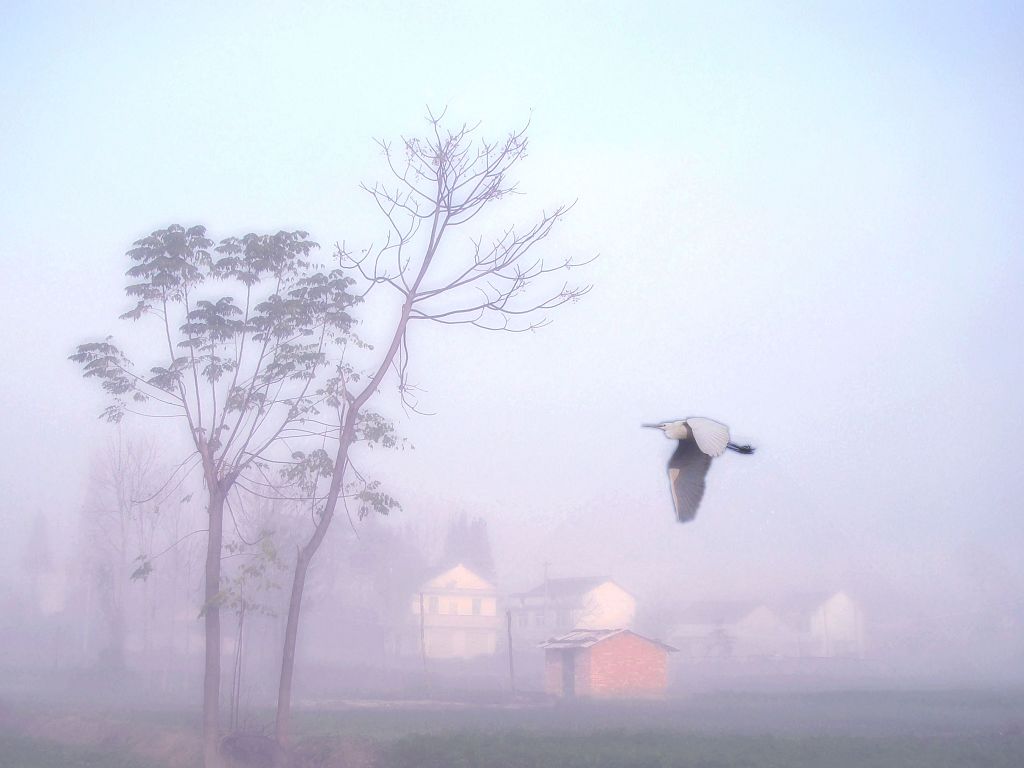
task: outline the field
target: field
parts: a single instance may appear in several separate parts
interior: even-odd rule
[[[1018,768],[1024,764],[1024,691],[938,691],[916,692],[861,691],[807,694],[708,694],[670,702],[556,705],[525,704],[501,706],[427,702],[338,702],[298,713],[295,764],[304,768],[670,768],[944,768]],[[4,768],[47,768],[61,766],[128,768],[183,768],[197,764],[194,715],[179,713],[72,712],[39,707],[17,708],[8,705],[0,722],[0,765]]]

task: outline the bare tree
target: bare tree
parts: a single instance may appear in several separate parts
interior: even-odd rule
[[[87,546],[85,554],[89,561],[88,569],[99,586],[99,603],[107,624],[107,647],[104,653],[104,662],[116,668],[123,668],[127,627],[127,593],[133,573],[139,573],[146,553],[152,551],[158,520],[155,506],[139,501],[150,496],[158,485],[159,452],[152,440],[129,436],[122,427],[94,456],[87,499],[82,511],[82,527]]]
[[[30,600],[33,613],[37,614],[44,611],[46,598],[44,584],[46,577],[53,573],[55,568],[47,520],[43,512],[37,512],[34,518],[31,533],[26,547],[22,556],[22,566],[29,580]]]
[[[288,743],[295,649],[304,587],[309,565],[321,545],[341,502],[356,495],[362,515],[372,510],[386,514],[396,503],[353,467],[351,451],[360,442],[396,444],[390,422],[366,408],[390,374],[394,374],[404,406],[416,411],[415,388],[410,382],[411,329],[414,324],[469,325],[492,331],[522,332],[539,328],[547,322],[547,311],[581,298],[590,288],[548,283],[545,278],[581,264],[568,256],[549,262],[533,256],[533,249],[544,240],[571,206],[561,205],[543,213],[525,228],[509,226],[488,239],[479,234],[464,248],[452,238],[455,233],[471,229],[485,210],[518,190],[509,173],[527,154],[526,126],[495,143],[477,138],[475,125],[446,130],[442,124],[444,116],[428,113],[427,137],[403,139],[397,151],[391,144],[379,142],[392,176],[389,182],[364,187],[384,218],[388,233],[383,246],[355,255],[338,245],[337,253],[343,267],[358,272],[368,293],[377,287],[385,290],[400,304],[385,347],[365,375],[357,375],[351,365],[340,365],[327,390],[327,410],[298,433],[332,443],[333,452],[319,448],[302,479],[313,508],[313,532],[297,553],[282,655],[276,727],[279,743]]]
[[[185,227],[174,225],[138,240],[127,254],[132,263],[126,293],[137,302],[121,319],[154,318],[155,334],[147,349],[164,351],[163,359],[152,359],[148,372],[139,372],[111,339],[80,345],[71,359],[82,365],[84,377],[98,379],[113,401],[103,415],[116,422],[127,412],[179,420],[194,449],[178,464],[158,494],[171,494],[192,470],[200,468],[206,489],[208,521],[203,614],[205,637],[203,704],[204,763],[209,768],[219,764],[220,635],[221,577],[224,513],[230,494],[243,489],[257,491],[267,484],[267,467],[286,428],[316,406],[313,383],[326,361],[326,348],[347,333],[350,306],[359,300],[346,291],[351,282],[337,270],[329,273],[314,272],[308,256],[317,245],[302,231],[228,238],[215,247],[202,226]]]

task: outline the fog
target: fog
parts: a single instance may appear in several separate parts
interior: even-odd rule
[[[523,335],[428,323],[410,325],[408,371],[420,414],[403,406],[391,375],[372,404],[392,421],[404,448],[361,452],[357,464],[402,504],[386,516],[335,520],[310,570],[296,656],[296,704],[416,691],[506,690],[507,654],[456,671],[428,664],[416,637],[415,599],[430,578],[461,562],[491,581],[501,619],[519,595],[559,578],[609,579],[636,598],[635,631],[675,644],[694,606],[743,603],[776,611],[794,600],[846,595],[860,615],[860,647],[841,661],[728,664],[683,649],[670,660],[669,694],[748,689],[979,687],[1024,683],[1024,532],[1017,434],[1024,423],[1022,329],[1024,45],[1020,10],[996,3],[984,7],[641,4],[311,4],[12,5],[0,35],[3,308],[0,384],[4,407],[0,557],[4,698],[89,699],[70,682],[106,668],[127,669],[148,703],[198,709],[202,681],[204,533],[180,538],[205,526],[204,478],[196,471],[157,503],[129,505],[129,531],[119,527],[112,455],[149,456],[128,496],[154,492],[193,448],[177,420],[128,416],[117,426],[97,418],[109,400],[68,358],[80,344],[114,335],[146,369],[159,360],[145,322],[116,320],[136,302],[124,294],[131,243],[170,224],[205,225],[212,239],[300,228],[322,246],[316,258],[335,267],[334,243],[356,251],[382,245],[388,229],[373,200],[360,186],[390,178],[378,140],[428,135],[427,110],[444,111],[443,126],[478,125],[477,136],[496,140],[528,123],[529,151],[510,173],[518,191],[460,230],[446,246],[456,250],[576,201],[535,252],[550,260],[583,262],[565,277],[593,290],[549,313],[551,324]],[[313,531],[308,512],[251,496],[226,529],[226,542],[276,530],[274,558],[259,575],[240,719],[273,707],[295,550]],[[675,445],[640,424],[693,416],[717,418],[758,451],[714,460],[696,521],[677,524],[664,467]],[[355,312],[363,339],[385,349],[399,303],[376,293]],[[222,722],[228,727],[238,614],[223,609]],[[527,644],[516,651],[521,691],[543,691],[543,651]]]

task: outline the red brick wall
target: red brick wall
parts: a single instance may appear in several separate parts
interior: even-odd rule
[[[585,696],[590,694],[590,686],[591,664],[590,649],[584,649],[577,652],[575,662],[575,694],[578,696]]]
[[[567,651],[546,649],[545,654],[545,690],[548,694],[560,696],[564,694],[562,687],[563,680],[562,671],[562,661]],[[576,650],[575,655],[575,695],[588,695],[590,686],[590,663],[588,650]]]
[[[656,695],[663,693],[667,685],[667,652],[662,648],[628,632],[624,632],[599,642],[584,653],[589,657],[589,664],[584,665],[577,662],[578,667],[587,666],[589,673],[589,686],[585,687],[577,682],[577,695],[608,696],[629,695],[633,696]]]
[[[557,650],[545,649],[545,692],[549,694],[558,696],[562,694],[562,678],[561,651]]]

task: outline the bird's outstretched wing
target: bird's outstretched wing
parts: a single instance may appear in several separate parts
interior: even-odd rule
[[[730,440],[729,430],[726,425],[711,419],[702,417],[690,417],[685,420],[692,432],[694,439],[702,452],[712,457],[718,457],[724,453]]]
[[[685,439],[680,441],[668,464],[668,473],[674,506],[678,521],[682,523],[693,520],[705,490],[705,478],[711,463],[711,457],[704,453],[694,441]]]

